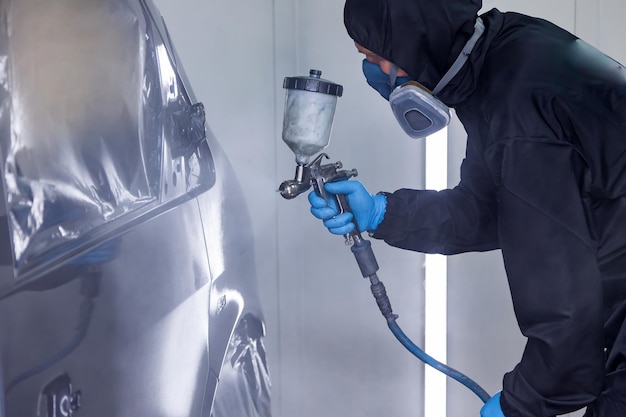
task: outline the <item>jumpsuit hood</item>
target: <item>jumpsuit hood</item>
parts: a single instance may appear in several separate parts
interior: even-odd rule
[[[474,25],[483,0],[347,0],[344,9],[344,23],[349,35],[355,42],[382,57],[394,63],[404,70],[415,80],[432,90],[450,67],[474,31]]]

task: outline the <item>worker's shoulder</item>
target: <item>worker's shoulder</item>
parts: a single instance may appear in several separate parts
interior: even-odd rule
[[[486,54],[482,72],[482,79],[488,81],[500,88],[499,82],[506,84],[509,89],[516,89],[527,90],[538,85],[553,84],[558,81],[569,69],[567,64],[569,52],[578,39],[574,35],[544,20],[529,17],[522,15],[515,15],[516,17],[505,21],[491,43]]]
[[[576,37],[568,32],[546,21],[517,14],[515,17],[505,21],[492,41],[484,60],[479,77],[479,100],[494,113],[509,112],[513,109],[530,109],[539,97],[544,98],[560,96],[572,87],[585,82],[572,64],[572,52],[577,41]]]

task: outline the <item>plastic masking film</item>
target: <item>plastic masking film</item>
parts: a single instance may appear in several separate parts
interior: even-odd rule
[[[0,3],[0,161],[13,254],[15,277],[19,282],[34,278],[85,252],[137,223],[162,212],[208,188],[214,183],[214,168],[206,140],[204,107],[192,96],[160,15],[152,3],[143,0],[65,1],[5,0]]]

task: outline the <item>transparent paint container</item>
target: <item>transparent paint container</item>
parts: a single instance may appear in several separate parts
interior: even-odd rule
[[[283,124],[282,139],[296,155],[296,162],[303,165],[308,163],[313,156],[328,146],[333,123],[337,100],[343,93],[343,86],[321,78],[321,71],[312,69],[308,77],[285,77],[283,86],[286,90]]]

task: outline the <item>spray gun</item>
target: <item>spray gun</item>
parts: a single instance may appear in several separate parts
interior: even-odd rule
[[[287,91],[286,95],[282,137],[284,141],[296,155],[296,171],[294,179],[285,181],[280,185],[278,190],[285,199],[292,199],[313,187],[315,191],[328,202],[328,197],[323,184],[330,182],[345,180],[358,175],[357,169],[342,170],[342,163],[338,161],[333,163],[323,164],[323,159],[330,159],[327,154],[321,153],[311,161],[312,157],[328,146],[338,97],[343,94],[343,86],[321,78],[321,71],[312,69],[307,77],[285,77],[283,86]],[[337,194],[336,199],[340,213],[349,211],[349,207],[345,196]],[[345,236],[347,245],[360,238],[358,232],[354,231]]]
[[[324,188],[324,183],[346,180],[358,175],[357,169],[343,170],[341,161],[322,165],[322,159],[330,159],[326,153],[321,153],[311,162],[305,165],[298,164],[296,170],[295,179],[284,181],[279,187],[279,191],[284,198],[291,199],[313,187],[316,193],[325,199],[328,204],[329,198]],[[339,213],[350,212],[349,206],[345,195],[336,195],[335,198],[339,209]],[[353,231],[345,235],[346,244],[351,244],[361,236],[354,228]]]
[[[328,146],[337,100],[343,93],[343,86],[321,78],[321,71],[312,69],[307,77],[285,77],[283,87],[287,90],[286,95],[282,137],[285,142],[295,154],[297,167],[294,179],[282,182],[278,190],[285,199],[292,199],[313,187],[315,191],[328,202],[329,198],[324,188],[324,183],[346,180],[358,175],[357,169],[343,170],[341,161],[322,165],[323,159],[329,159],[328,155],[324,153],[314,156]],[[378,279],[377,272],[379,268],[369,240],[363,239],[356,223],[354,229],[348,234],[344,236],[354,255],[363,277],[370,280],[370,288],[380,310],[392,332],[401,344],[420,360],[461,383],[471,390],[485,403],[492,397],[475,382],[460,372],[434,359],[413,343],[402,331],[396,321],[398,316],[394,314],[383,283]],[[345,195],[334,195],[340,213],[351,211]]]

